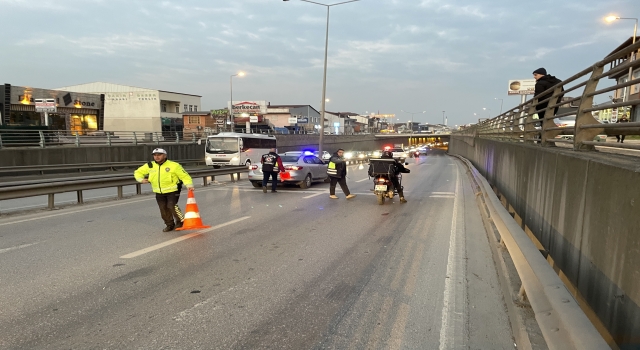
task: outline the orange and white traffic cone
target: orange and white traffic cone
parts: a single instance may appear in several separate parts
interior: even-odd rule
[[[194,196],[193,191],[188,191],[188,197],[185,212],[184,219],[182,227],[176,229],[176,231],[188,230],[209,228],[210,226],[203,225],[202,221],[200,217],[199,210]]]

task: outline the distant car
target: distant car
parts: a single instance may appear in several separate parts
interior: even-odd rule
[[[575,127],[576,117],[575,115],[569,115],[571,116],[566,116],[555,118],[554,117],[554,122],[557,126],[562,127]]]
[[[368,155],[369,159],[374,158],[380,158],[382,154],[382,151],[380,150],[376,150],[368,152]]]
[[[317,157],[323,159],[321,160],[327,161],[331,158],[331,154],[329,152],[325,151],[323,151],[322,157],[319,156],[319,152],[318,151],[314,151],[313,154]]]
[[[328,177],[327,172],[327,164],[317,157],[311,152],[287,152],[280,154],[285,170],[291,175],[284,182],[298,185],[302,188],[305,189],[311,186],[313,182],[321,182],[326,181]],[[262,172],[262,164],[254,164],[249,167],[248,177],[253,186],[257,188],[261,188],[264,175]],[[281,180],[279,173],[277,181]],[[269,182],[273,182],[270,177]]]
[[[398,160],[401,162],[405,162],[405,161],[408,156],[408,154],[401,148],[390,148],[392,149],[388,149],[393,153],[393,158]]]
[[[417,150],[421,153],[419,154],[427,155],[427,151],[428,151],[427,147],[423,147],[425,146],[421,147],[417,148]]]

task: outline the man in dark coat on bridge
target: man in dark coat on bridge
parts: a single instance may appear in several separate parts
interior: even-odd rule
[[[553,92],[542,94],[545,91],[554,86],[562,81],[554,76],[547,74],[546,68],[540,68],[533,71],[533,76],[536,81],[534,97],[538,99],[539,102],[548,98],[552,96]],[[543,119],[545,111],[549,103],[549,101],[543,103],[539,103],[536,108],[539,119]],[[561,101],[562,95],[557,97],[556,103]],[[555,107],[553,115],[557,113],[559,106]],[[564,91],[564,88],[561,89]]]

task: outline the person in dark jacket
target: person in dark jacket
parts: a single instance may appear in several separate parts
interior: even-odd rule
[[[270,176],[272,179],[272,188],[271,192],[276,194],[277,180],[278,172],[285,172],[284,166],[281,158],[276,152],[276,148],[271,148],[269,153],[262,155],[261,160],[263,176],[262,187],[264,193],[267,193],[267,184]]]
[[[384,151],[381,156],[381,159],[394,159],[395,163],[394,164],[394,171],[393,175],[390,179],[398,193],[401,203],[405,203],[407,202],[405,198],[403,193],[403,189],[399,181],[398,174],[403,173],[408,173],[411,171],[405,167],[403,163],[393,158],[393,153],[390,151]]]
[[[623,114],[621,118],[617,120],[616,124],[617,123],[628,123],[629,121],[626,114]],[[617,141],[617,142],[622,143],[624,142],[625,136],[626,135],[616,135]]]
[[[347,168],[346,162],[343,157],[344,153],[344,149],[338,149],[331,157],[327,169],[327,173],[330,178],[330,198],[334,199],[338,198],[335,193],[336,184],[340,184],[342,190],[346,196],[346,199],[350,199],[356,197],[355,193],[351,195],[346,182]]]
[[[533,76],[536,81],[534,97],[538,99],[539,102],[546,99],[551,97],[553,94],[553,92],[542,94],[544,92],[562,81],[554,76],[547,74],[546,68],[540,68],[533,71]],[[536,106],[536,108],[539,119],[543,119],[546,109],[549,104],[549,101],[540,103]],[[562,95],[557,97],[556,103],[561,101]],[[559,106],[554,108],[554,115],[557,113]],[[564,91],[564,88],[561,89]]]

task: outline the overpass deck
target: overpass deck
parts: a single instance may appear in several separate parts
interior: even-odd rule
[[[515,348],[509,321],[487,238],[465,168],[459,161],[442,153],[413,160],[404,182],[408,204],[400,204],[397,199],[377,206],[364,165],[350,166],[348,184],[357,197],[352,200],[329,200],[327,184],[315,185],[308,189],[284,188],[273,194],[253,189],[248,181],[224,182],[195,190],[200,212],[206,224],[214,226],[191,235],[160,232],[163,226],[152,194],[127,199],[0,218],[0,348],[58,349],[63,348],[166,348],[195,349],[228,348],[437,349],[465,348],[498,349]]]

